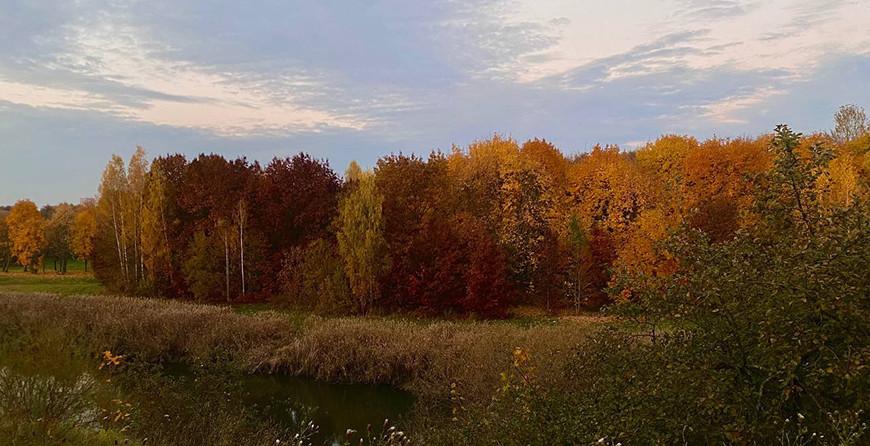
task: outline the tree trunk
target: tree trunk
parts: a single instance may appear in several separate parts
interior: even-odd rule
[[[172,264],[172,254],[169,248],[168,233],[165,218],[165,213],[162,201],[161,202],[160,211],[162,231],[166,250],[167,252],[167,257],[166,261],[169,263],[168,267],[170,282],[174,287],[174,268]]]
[[[127,245],[127,236],[125,226],[124,212],[122,207],[120,214],[121,245],[122,249],[123,257],[123,265],[125,284],[128,288],[130,283],[129,278],[129,265]]]
[[[113,228],[114,233],[116,241],[116,245],[118,253],[120,271],[123,277],[126,283],[126,270],[124,266],[124,259],[122,254],[121,241],[121,236],[119,231],[115,205],[114,201],[111,201],[112,210]]]
[[[245,284],[245,271],[244,267],[245,263],[244,252],[244,226],[246,217],[246,213],[242,201],[240,201],[239,206],[239,233],[240,255],[241,284],[242,295],[246,293]]]
[[[229,264],[229,243],[227,234],[224,231],[225,251],[225,267],[226,289],[226,301],[230,303],[230,287]]]

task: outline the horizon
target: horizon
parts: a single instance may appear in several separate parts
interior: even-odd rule
[[[301,152],[326,161],[339,174],[352,159],[371,167],[380,156],[398,152],[423,155],[499,134],[519,140],[546,138],[567,154],[586,152],[597,144],[615,144],[630,150],[665,134],[684,134],[698,138],[759,136],[783,122],[804,133],[830,130],[836,108],[847,103],[870,107],[870,89],[860,87],[870,75],[870,6],[856,1],[717,1],[674,0],[643,3],[593,2],[580,6],[564,0],[533,1],[479,0],[463,5],[448,1],[413,3],[385,1],[343,4],[272,3],[251,5],[228,2],[123,2],[87,1],[72,5],[59,1],[24,3],[0,0],[6,14],[0,18],[0,35],[8,44],[0,53],[0,203],[6,205],[26,196],[38,203],[77,202],[96,193],[99,174],[113,152],[127,158],[139,144],[151,157],[166,153],[213,153],[263,162]]]

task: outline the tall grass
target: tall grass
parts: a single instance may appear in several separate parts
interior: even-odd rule
[[[452,388],[471,400],[488,398],[499,384],[500,372],[510,368],[512,351],[518,346],[535,355],[540,382],[559,386],[567,351],[588,335],[596,325],[567,322],[556,325],[535,325],[524,327],[498,322],[409,321],[392,319],[291,317],[275,312],[262,312],[251,315],[237,314],[229,308],[172,301],[113,296],[64,296],[0,292],[0,342],[20,348],[48,343],[93,356],[107,350],[133,361],[149,362],[178,361],[199,366],[217,365],[234,367],[242,370],[305,376],[332,382],[384,383],[408,390],[423,399],[448,400]]]

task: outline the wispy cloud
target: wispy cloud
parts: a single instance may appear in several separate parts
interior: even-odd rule
[[[870,94],[863,80],[870,76],[870,4],[859,0],[657,0],[646,2],[631,0],[435,0],[423,2],[384,0],[341,2],[204,0],[47,0],[36,2],[0,1],[0,177],[7,178],[26,170],[50,169],[53,162],[88,152],[90,169],[83,167],[69,193],[83,195],[92,190],[100,165],[110,152],[142,143],[154,153],[211,151],[267,157],[289,151],[305,150],[334,160],[339,169],[353,157],[369,164],[386,151],[424,152],[484,137],[496,131],[523,137],[546,136],[567,151],[585,150],[596,143],[639,143],[664,132],[738,134],[766,131],[774,122],[790,120],[803,125],[823,126],[839,102],[860,102]],[[2,188],[0,202],[31,192]]]

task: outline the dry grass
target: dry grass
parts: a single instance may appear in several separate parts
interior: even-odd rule
[[[40,342],[62,343],[74,351],[95,355],[107,350],[138,361],[181,361],[193,364],[207,363],[259,371],[302,375],[333,382],[386,383],[409,390],[423,398],[446,399],[452,382],[470,400],[488,398],[499,384],[500,373],[511,368],[511,351],[518,346],[529,352],[538,377],[543,382],[558,386],[567,350],[576,345],[598,325],[596,321],[566,322],[524,327],[502,322],[411,321],[388,319],[308,317],[300,320],[276,312],[262,312],[252,315],[236,314],[230,308],[170,301],[111,296],[64,296],[0,292],[0,342],[23,347]]]

